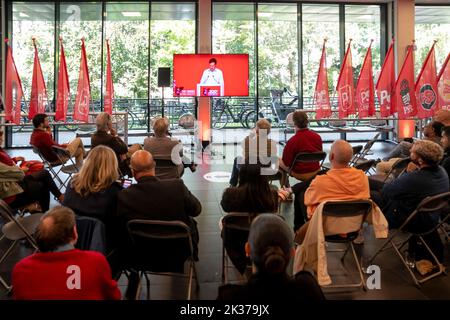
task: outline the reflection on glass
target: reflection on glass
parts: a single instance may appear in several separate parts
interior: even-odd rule
[[[380,6],[376,5],[345,5],[345,25],[346,43],[351,38],[353,39],[352,44],[352,53],[354,73],[355,85],[358,78],[360,69],[361,69],[366,52],[372,38],[374,41],[372,44],[372,60],[374,77],[377,79],[381,69],[380,60]]]
[[[30,98],[34,56],[34,50],[31,38],[35,37],[39,55],[41,66],[46,84],[49,102],[53,99],[54,59],[54,4],[49,2],[35,3],[14,2],[12,8],[13,12],[12,31],[12,42],[15,62],[21,79],[24,92],[24,98],[27,102]]]
[[[435,47],[436,63],[437,71],[438,73],[447,56],[450,51],[450,6],[416,6],[415,11],[415,37],[417,49],[415,56],[415,68],[416,74],[418,74],[428,52],[432,45],[434,40],[438,40]]]
[[[327,38],[326,49],[329,89],[331,98],[334,87],[337,82],[340,67],[339,32],[339,9],[338,5],[326,5],[304,4],[302,7],[302,32],[303,36],[302,40],[303,50],[303,105],[305,109],[309,108],[313,108],[313,99],[322,49],[324,39]]]
[[[295,95],[298,91],[298,57],[297,34],[297,4],[260,4],[257,11],[258,17],[258,79],[259,95],[262,97],[270,97],[270,90],[280,90],[286,88]]]
[[[81,52],[81,38],[84,37],[85,41],[87,60],[89,72],[91,92],[91,98],[94,104],[95,110],[100,110],[101,80],[101,64],[102,14],[102,8],[101,3],[97,2],[84,3],[74,2],[66,2],[60,4],[60,25],[67,65],[72,101],[74,101],[76,93],[80,68]]]

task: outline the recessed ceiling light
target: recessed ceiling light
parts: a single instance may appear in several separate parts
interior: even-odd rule
[[[141,13],[139,12],[122,12],[122,15],[126,17],[140,17],[141,15]]]

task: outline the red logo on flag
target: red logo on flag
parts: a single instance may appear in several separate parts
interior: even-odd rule
[[[433,44],[425,60],[416,82],[415,86],[415,90],[416,98],[418,102],[417,115],[420,118],[427,118],[433,116],[437,106],[437,79],[436,72],[435,53],[434,48],[435,44]]]
[[[414,92],[414,64],[412,52],[412,46],[410,46],[407,53],[405,60],[399,74],[398,78],[396,82],[394,95],[399,119],[406,119],[415,116],[417,112],[416,100]]]

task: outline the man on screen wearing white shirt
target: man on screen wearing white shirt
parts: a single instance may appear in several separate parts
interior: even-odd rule
[[[209,68],[204,71],[199,85],[220,86],[220,95],[224,97],[224,83],[223,74],[221,70],[217,68],[216,67],[217,61],[214,57],[209,60]]]

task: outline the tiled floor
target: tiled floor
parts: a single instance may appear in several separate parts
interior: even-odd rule
[[[199,165],[197,172],[193,173],[188,171],[183,178],[185,182],[194,195],[202,202],[203,210],[201,214],[197,219],[200,237],[199,250],[199,261],[196,265],[200,284],[200,289],[194,293],[194,299],[215,299],[217,295],[217,290],[221,282],[222,247],[218,224],[223,212],[220,206],[220,202],[223,189],[227,187],[227,183],[208,181],[204,179],[204,174],[220,171],[230,171],[233,156],[237,152],[231,145],[217,150],[226,154],[226,163],[221,163],[221,156],[217,155],[213,162],[209,161]],[[419,289],[415,287],[406,270],[392,250],[387,250],[381,254],[375,262],[381,269],[381,289],[364,292],[358,289],[324,289],[326,296],[331,299],[450,299],[450,277],[441,276],[428,282]],[[151,299],[185,299],[187,287],[185,280],[158,276],[151,276]],[[328,265],[329,271],[335,283],[357,279],[357,273],[350,254],[348,254],[342,266],[338,254],[328,254]],[[382,242],[373,238],[372,231],[369,226],[365,232],[366,240],[364,245],[356,246],[357,251],[364,263]],[[0,275],[9,281],[10,277],[10,271],[16,261],[31,251],[21,245],[14,253],[8,262],[0,266]],[[283,203],[281,213],[291,225],[293,221],[293,203]],[[371,157],[380,157],[391,146],[387,144],[377,143],[374,147],[374,153]],[[37,157],[29,150],[10,150],[11,154],[16,155],[20,154],[30,159]],[[127,282],[124,275],[119,282],[122,291],[125,292]],[[145,281],[142,281],[141,299],[146,299]],[[449,245],[446,246],[446,265],[449,265]],[[231,271],[232,279],[240,278]],[[3,253],[4,244],[0,249]],[[205,156],[204,160],[211,160]],[[329,150],[329,144],[325,149]],[[4,299],[9,298],[2,295]]]

